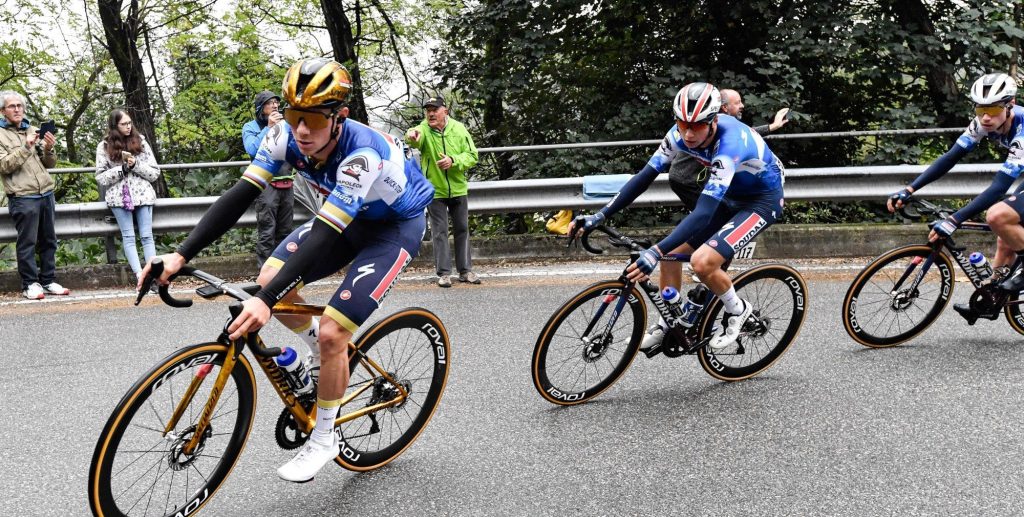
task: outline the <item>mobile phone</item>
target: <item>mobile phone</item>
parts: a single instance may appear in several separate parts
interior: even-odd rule
[[[56,128],[54,120],[50,120],[42,123],[37,132],[42,138],[47,132],[56,136]]]
[[[126,161],[133,156],[130,152],[126,151],[121,151],[121,153],[122,161]]]

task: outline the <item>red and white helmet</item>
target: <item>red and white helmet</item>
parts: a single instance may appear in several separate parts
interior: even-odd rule
[[[991,105],[1005,103],[1015,98],[1017,87],[1016,81],[1008,75],[1003,73],[991,73],[983,76],[974,83],[971,89],[970,95],[972,100],[979,105]]]
[[[685,85],[676,95],[673,106],[675,117],[683,122],[694,123],[708,123],[714,120],[720,110],[722,102],[719,90],[711,84],[703,82],[695,82]]]

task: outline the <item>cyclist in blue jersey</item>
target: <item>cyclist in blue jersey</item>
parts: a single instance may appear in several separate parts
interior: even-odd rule
[[[712,84],[697,82],[684,86],[674,98],[675,125],[669,130],[659,148],[644,167],[625,184],[615,198],[597,213],[576,219],[570,229],[569,236],[591,229],[632,202],[651,185],[658,174],[666,172],[674,156],[681,152],[689,154],[709,168],[710,177],[694,208],[667,237],[643,252],[638,260],[627,268],[627,277],[633,281],[643,281],[653,272],[664,253],[692,253],[691,264],[696,274],[723,302],[725,309],[722,330],[711,339],[710,347],[721,350],[735,343],[742,325],[752,314],[752,306],[737,295],[730,278],[721,268],[723,264],[780,216],[783,208],[784,169],[762,138],[750,128],[730,115],[720,114],[721,93]],[[652,346],[651,338],[660,341],[670,324],[661,320],[645,342],[645,347]]]
[[[280,321],[304,338],[321,362],[318,375],[316,424],[307,442],[293,459],[277,470],[280,477],[293,482],[308,481],[340,452],[333,424],[348,383],[348,343],[356,330],[384,300],[403,268],[417,255],[425,229],[425,209],[433,198],[433,187],[423,176],[416,160],[409,159],[400,140],[348,118],[347,98],[352,85],[349,73],[342,65],[327,59],[305,59],[294,63],[284,76],[282,98],[286,101],[285,122],[272,128],[240,180],[216,201],[176,252],[162,257],[165,267],[161,283],[232,226],[281,171],[285,163],[328,198],[314,219],[291,232],[262,267],[258,280],[261,290],[243,304],[243,311],[228,328],[232,340],[264,326],[271,316],[271,309],[278,301],[303,302],[297,291],[303,285],[335,273],[350,263],[351,267],[325,309],[323,322],[300,316],[280,316]]]
[[[941,236],[948,237],[965,221],[988,209],[987,221],[998,236],[996,253],[992,263],[995,272],[991,281],[1000,281],[1010,273],[1009,266],[1014,260],[1016,254],[1024,254],[1024,227],[1021,223],[1024,212],[1024,186],[1018,188],[1014,194],[999,202],[1024,169],[1024,108],[1015,105],[1016,81],[1005,73],[985,74],[972,85],[970,96],[975,104],[975,117],[950,149],[932,164],[907,187],[891,195],[887,203],[890,213],[902,207],[915,192],[949,172],[955,164],[986,138],[1009,149],[1007,158],[989,187],[969,203],[948,218],[934,223],[928,239],[933,242]],[[970,316],[969,304],[957,304],[953,307],[962,315]]]

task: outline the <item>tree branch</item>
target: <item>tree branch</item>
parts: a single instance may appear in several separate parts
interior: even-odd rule
[[[405,67],[397,42],[395,26],[388,15],[380,4],[379,0],[370,0],[377,10],[382,16],[389,30],[389,35],[394,52],[403,76],[406,88],[406,96],[411,98],[411,87],[408,73]]]
[[[280,19],[275,15],[267,10],[262,4],[257,4],[256,6],[261,12],[264,15],[275,23],[287,27],[303,29],[316,29],[327,30],[328,28],[324,26],[308,24],[298,24],[284,21]]]

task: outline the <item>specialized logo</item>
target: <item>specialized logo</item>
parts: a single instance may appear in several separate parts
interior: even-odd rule
[[[369,171],[369,165],[365,157],[361,156],[355,156],[343,162],[339,169],[341,173],[359,180],[361,179],[361,175]]]
[[[735,223],[731,221],[728,221],[725,225],[724,224],[718,233],[720,235],[721,235],[735,228]]]
[[[382,279],[376,288],[370,293],[370,298],[374,300],[379,307],[382,301],[390,291],[396,281],[399,274],[412,259],[412,255],[402,247],[396,260]]]
[[[371,263],[360,266],[357,270],[359,273],[353,280],[353,286],[362,278],[368,275],[375,273],[374,264],[375,263]]]
[[[758,214],[753,213],[744,221],[730,233],[724,237],[724,241],[730,245],[734,250],[738,250],[744,246],[762,229],[769,223]]]
[[[348,290],[344,290],[339,294],[339,298],[342,300],[348,300],[350,299],[352,295],[350,291]]]

